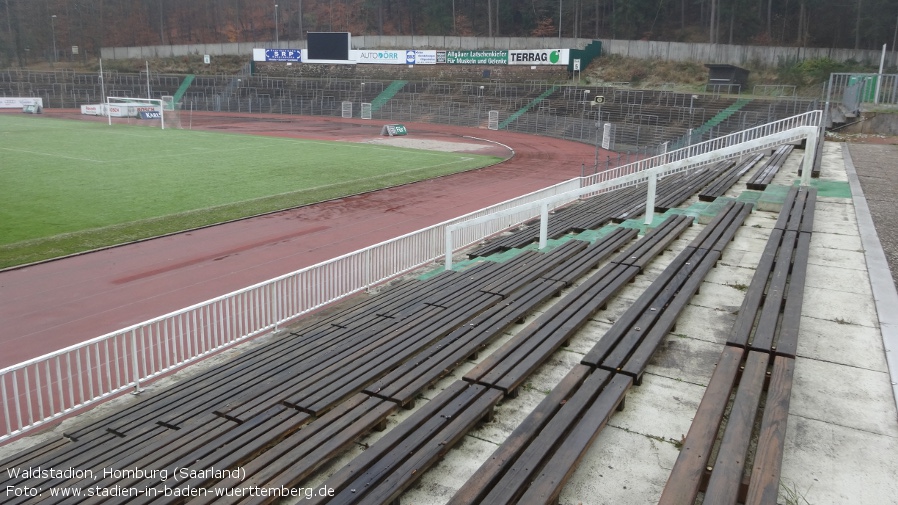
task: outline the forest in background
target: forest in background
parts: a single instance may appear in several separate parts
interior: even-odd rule
[[[264,41],[305,39],[303,34],[310,31],[349,31],[356,35],[421,35],[569,37],[739,44],[876,49],[887,43],[891,47],[898,32],[898,0],[271,0],[265,3],[257,0],[2,0],[0,7],[0,66],[19,65],[54,59],[58,61],[96,59],[101,47],[110,47]]]

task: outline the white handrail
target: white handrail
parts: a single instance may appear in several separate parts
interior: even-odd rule
[[[534,209],[549,209],[545,201],[564,202],[602,187],[608,188],[628,185],[653,173],[682,170],[729,147],[735,138],[757,140],[799,128],[819,125],[820,111],[814,111],[613,169],[611,173],[573,179],[538,191],[287,274],[233,292],[0,370],[0,416],[0,442],[127,389],[140,390],[141,382],[177,368],[251,337],[273,329],[301,315],[436,260],[444,254],[448,235],[453,241],[452,249],[465,247],[536,216]],[[809,150],[816,139],[805,128],[799,133],[809,139]]]
[[[579,186],[579,179],[572,179],[487,208],[280,276],[23,362],[0,370],[0,442],[102,399],[131,388],[139,392],[142,382],[256,335],[275,329],[289,320],[438,259],[442,254],[442,238],[448,225],[563,192]],[[481,240],[485,236],[470,236],[465,245]]]
[[[447,270],[452,269],[452,253],[460,246],[455,243],[454,236],[457,231],[498,221],[509,216],[526,216],[521,221],[540,216],[540,230],[539,247],[544,248],[547,241],[548,208],[567,204],[587,195],[621,188],[647,182],[645,224],[651,223],[653,214],[657,179],[713,163],[720,160],[771,148],[784,143],[807,140],[806,152],[814,154],[819,138],[819,126],[822,120],[822,111],[812,111],[803,114],[742,131],[655,156],[582,178],[581,187],[568,192],[550,196],[538,201],[528,202],[503,211],[447,226],[445,242],[445,265]],[[803,157],[802,185],[809,185],[814,155]]]

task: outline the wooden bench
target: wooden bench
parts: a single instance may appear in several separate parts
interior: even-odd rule
[[[225,489],[236,487],[263,486],[271,488],[282,487],[288,488],[299,484],[323,464],[344,451],[359,438],[371,430],[384,430],[386,418],[398,408],[395,404],[363,394],[359,394],[322,416],[262,451],[257,448],[247,448],[238,443],[229,444],[202,459],[204,468],[241,469],[241,479],[219,479],[204,475],[174,483],[165,483],[168,487],[186,489],[194,488]],[[214,491],[190,503],[235,503],[244,499],[240,495],[218,496]],[[147,495],[146,499],[136,503],[167,503],[159,498]],[[192,467],[188,457],[171,467]],[[147,487],[153,484],[144,482],[136,485]]]
[[[742,503],[756,505],[776,503],[780,484],[781,463],[794,369],[794,359],[730,346],[725,346],[660,499],[659,505],[678,505],[684,503],[695,503],[699,492],[704,492],[703,504]],[[755,453],[750,453],[753,431],[757,423],[761,423]],[[745,462],[751,459],[753,463],[749,472]],[[766,390],[766,402],[761,402]]]
[[[722,196],[743,176],[764,157],[764,153],[757,153],[747,157],[727,170],[721,176],[710,183],[699,192],[698,197],[700,201],[713,201]]]
[[[813,212],[816,199],[816,188],[793,187],[789,193],[766,245],[755,274],[748,288],[735,324],[728,340],[728,344],[745,348],[795,357],[797,349],[798,334],[813,222]]]
[[[600,194],[568,206],[550,215],[547,230],[547,237],[551,239],[558,238],[568,233],[600,228],[633,206],[644,208],[645,186],[634,186]],[[483,257],[510,249],[522,247],[537,241],[540,233],[539,219],[525,223],[525,227],[510,234],[492,239],[469,253],[469,257]]]
[[[786,426],[794,371],[797,342],[816,191],[812,188],[793,187],[787,197],[769,239],[728,340],[677,461],[662,495],[661,504],[693,503],[699,492],[703,492],[707,503],[733,503],[760,504],[775,503],[778,496]],[[752,431],[759,422],[760,427],[754,452],[750,452]],[[716,461],[710,462],[716,439],[720,440]],[[734,390],[735,395],[727,417],[728,401]],[[753,461],[750,471],[745,465],[747,460]],[[767,401],[760,405],[763,391]]]
[[[467,321],[478,313],[454,308],[479,304],[478,298],[501,301],[501,295],[476,291],[471,297],[470,290],[478,284],[499,285],[508,290],[517,283],[516,277],[537,278],[586,247],[585,242],[558,248],[550,254],[529,253],[504,264],[491,263],[477,266],[463,273],[449,273],[432,282],[419,283],[418,297],[407,284],[388,290],[390,303],[385,306],[366,303],[356,304],[348,311],[311,325],[305,334],[246,353],[255,359],[236,359],[234,364],[193,377],[164,394],[149,398],[127,411],[78,431],[80,443],[64,440],[48,445],[45,451],[31,451],[30,461],[34,464],[36,458],[57,467],[67,462],[85,466],[98,462],[132,462],[135,454],[145,454],[144,448],[162,446],[166,451],[156,451],[152,456],[173,458],[192,450],[188,458],[200,458],[193,444],[202,441],[212,448],[227,445],[233,436],[251,428],[275,409],[291,417],[289,428],[276,429],[268,423],[264,433],[254,433],[241,444],[254,454],[262,448],[274,444],[311,420],[310,416],[269,400],[253,403],[253,410],[246,410],[246,403],[232,406],[239,408],[217,418],[210,413],[210,403],[220,396],[216,391],[227,390],[233,396],[235,388],[252,387],[278,377],[277,373],[291,373],[290,368],[268,370],[273,363],[292,362],[293,366],[308,362],[312,354],[316,359],[337,354],[350,348],[345,340],[327,341],[331,334],[345,336],[352,332],[391,331],[406,345],[403,332],[430,328],[438,333],[452,327],[447,318],[434,317],[435,314],[454,313],[452,321]],[[364,395],[365,402],[358,412],[382,410],[384,416],[397,407],[395,403]],[[340,418],[344,425],[342,442],[351,443],[351,434],[370,429],[369,423],[358,424],[346,415]],[[348,395],[350,390],[344,379],[327,383],[337,395]],[[349,399],[334,410],[332,416],[343,413],[353,400]],[[226,383],[222,382],[222,369],[232,373],[239,372]],[[405,350],[395,346],[389,350],[392,358]],[[191,406],[187,409],[173,407],[186,401]],[[306,435],[313,433],[309,425],[300,430]],[[250,456],[244,451],[239,461],[247,461]],[[202,432],[191,429],[194,425],[202,426]],[[145,464],[163,461],[142,459]],[[339,423],[329,422],[328,426],[343,426]],[[372,373],[370,366],[361,373]],[[371,402],[377,403],[378,407],[372,410]],[[326,415],[323,409],[314,413]],[[310,339],[295,346],[303,338]],[[237,460],[230,456],[231,465]],[[289,357],[284,361],[284,350]]]
[[[500,389],[509,395],[515,395],[519,385],[556,350],[571,337],[627,283],[632,281],[641,270],[641,265],[677,238],[687,226],[691,225],[691,218],[684,216],[670,216],[665,224],[651,231],[639,242],[618,255],[608,264],[577,287],[467,373],[462,379]],[[659,234],[665,237],[659,242],[654,239]]]
[[[750,179],[747,183],[747,188],[753,190],[764,190],[773,179],[792,151],[794,146],[790,144],[784,144],[776,149],[772,155],[767,160]]]
[[[512,295],[437,342],[411,360],[398,367],[366,389],[367,393],[406,405],[413,406],[415,397],[418,393],[488,345],[515,323],[523,322],[525,316],[611,255],[636,236],[636,230],[619,228],[594,244],[523,287]]]
[[[713,164],[696,169],[693,173],[689,174],[681,179],[671,183],[669,188],[666,182],[667,178],[661,181],[663,188],[659,191],[659,195],[656,199],[654,208],[655,212],[664,212],[672,208],[677,207],[694,195],[695,193],[715,179],[735,163],[733,160],[724,160]]]
[[[720,257],[722,249],[731,240],[751,209],[751,205],[731,201],[667,267],[649,287],[612,326],[595,346],[584,357],[580,363],[606,370],[623,373],[632,377],[637,385],[641,383],[642,376],[650,359],[668,333],[674,329],[678,317],[693,295],[697,293],[704,278]]]
[[[448,505],[466,505],[476,503],[480,505],[520,504],[556,504],[560,492],[597,435],[604,427],[615,410],[623,407],[624,396],[633,382],[630,377],[576,365],[457,492]]]
[[[183,433],[171,432],[156,440],[152,440],[132,450],[104,460],[97,459],[93,461],[96,479],[88,478],[78,482],[70,482],[62,485],[86,490],[94,487],[149,490],[146,495],[138,497],[136,501],[164,502],[159,475],[132,475],[122,474],[104,475],[103,468],[121,470],[138,468],[142,469],[165,470],[169,478],[164,484],[172,488],[179,486],[176,480],[171,478],[176,467],[196,468],[196,461],[215,463],[216,468],[228,468],[220,463],[235,459],[243,461],[273,445],[289,435],[298,431],[310,420],[308,415],[279,405],[245,423],[225,430],[202,428]]]
[[[479,422],[490,418],[494,407],[503,396],[498,390],[479,385],[456,381],[330,477],[322,484],[334,490],[334,497],[313,497],[307,503],[314,504],[327,503],[333,505],[363,504],[370,505],[395,503],[402,492],[406,489],[447,452],[472,428]],[[266,503],[260,499],[248,503]]]

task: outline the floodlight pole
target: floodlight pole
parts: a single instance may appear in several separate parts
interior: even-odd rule
[[[51,26],[53,45],[53,57],[52,61],[54,62],[58,61],[57,58],[56,37],[55,36],[55,19],[58,17],[55,15],[51,15]]]
[[[276,47],[277,46],[279,46],[279,37],[278,16],[278,4],[274,4],[275,22]]]

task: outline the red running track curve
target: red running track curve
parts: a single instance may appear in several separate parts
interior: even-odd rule
[[[413,137],[470,143],[468,135],[499,142],[514,149],[514,157],[495,166],[182,233],[6,271],[0,273],[0,369],[257,283],[581,175],[581,165],[594,166],[594,146],[557,139],[483,129],[408,123]],[[378,137],[380,125],[368,121],[302,117],[291,123],[248,122],[232,116],[194,115],[192,127],[260,134],[349,141],[361,141]]]

